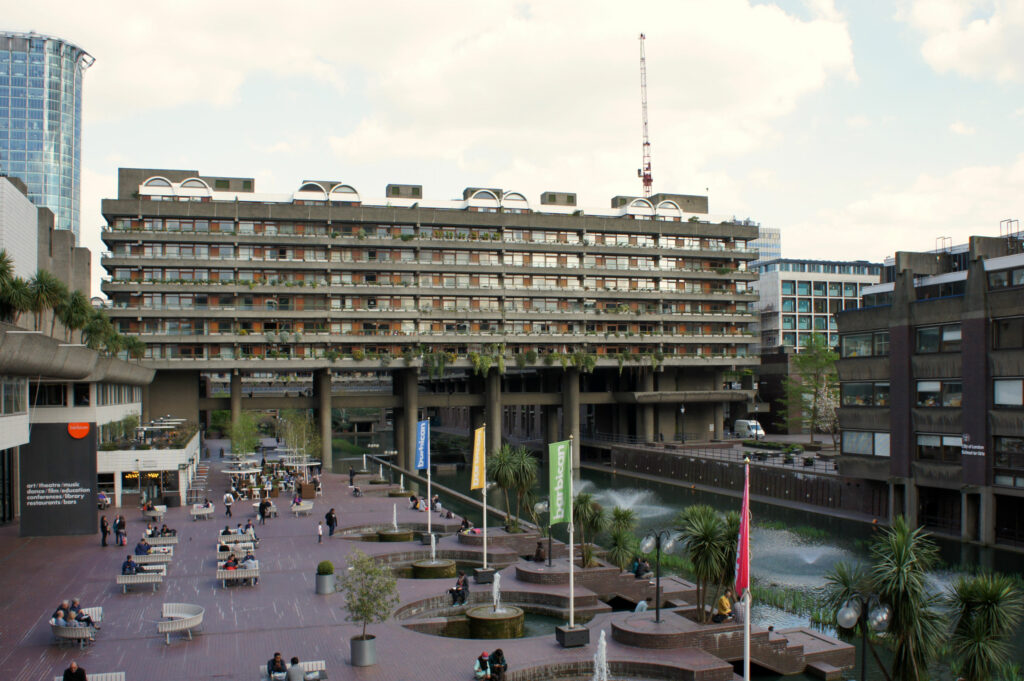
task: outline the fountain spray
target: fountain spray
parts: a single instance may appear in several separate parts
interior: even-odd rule
[[[393,530],[397,532],[398,529],[397,524],[397,504],[393,504]]]
[[[430,535],[431,557],[431,561],[432,563],[436,562],[436,535],[432,533]]]
[[[502,609],[500,599],[500,581],[501,577],[500,573],[495,573],[493,578],[492,587],[492,595],[493,611],[496,613],[502,612]]]
[[[607,660],[607,645],[605,632],[603,629],[600,635],[596,652],[593,659],[594,669],[594,673],[592,677],[592,681],[609,681],[609,666]]]

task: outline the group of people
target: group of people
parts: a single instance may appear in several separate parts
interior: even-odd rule
[[[410,510],[422,511],[424,512],[431,510],[441,515],[442,519],[453,519],[454,515],[451,510],[445,509],[442,505],[438,494],[433,495],[428,504],[426,497],[422,497],[412,493],[409,498],[410,504]]]
[[[69,627],[87,627],[98,630],[100,627],[99,623],[93,621],[90,615],[84,612],[79,599],[77,598],[71,600],[64,600],[58,605],[49,622],[52,626]],[[90,640],[94,640],[94,637],[90,631]]]
[[[275,652],[273,657],[267,663],[267,672],[268,676],[271,681],[305,681],[308,679],[319,679],[319,672],[314,672],[305,673],[302,668],[298,657],[294,656],[291,659],[290,664],[286,664],[280,652]]]
[[[484,650],[476,660],[474,666],[474,675],[476,679],[482,679],[492,681],[503,681],[508,668],[508,664],[502,649],[500,648],[489,654]]]
[[[113,531],[115,535],[115,544],[118,546],[125,546],[127,542],[126,521],[123,515],[116,515],[112,526],[106,516],[102,516],[100,524],[101,540],[101,546],[106,547],[109,534]]]
[[[633,559],[630,570],[634,575],[636,579],[649,579],[653,574],[649,560],[638,556]]]
[[[150,522],[147,525],[144,531],[145,537],[172,537],[177,535],[177,531],[168,527],[165,523],[160,528],[156,528],[154,524]]]

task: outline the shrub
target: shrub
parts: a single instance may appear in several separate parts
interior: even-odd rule
[[[334,567],[331,561],[325,560],[318,563],[317,568],[317,575],[329,575],[334,574]]]

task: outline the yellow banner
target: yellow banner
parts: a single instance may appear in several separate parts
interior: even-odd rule
[[[482,489],[485,484],[486,471],[485,452],[485,426],[474,430],[474,435],[473,456],[471,478],[471,489]]]

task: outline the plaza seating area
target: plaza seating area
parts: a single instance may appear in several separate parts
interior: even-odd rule
[[[162,607],[162,616],[166,620],[157,623],[158,633],[166,635],[166,644],[170,645],[170,633],[185,632],[192,641],[192,631],[202,625],[205,610],[202,606],[180,603],[164,603]]]

